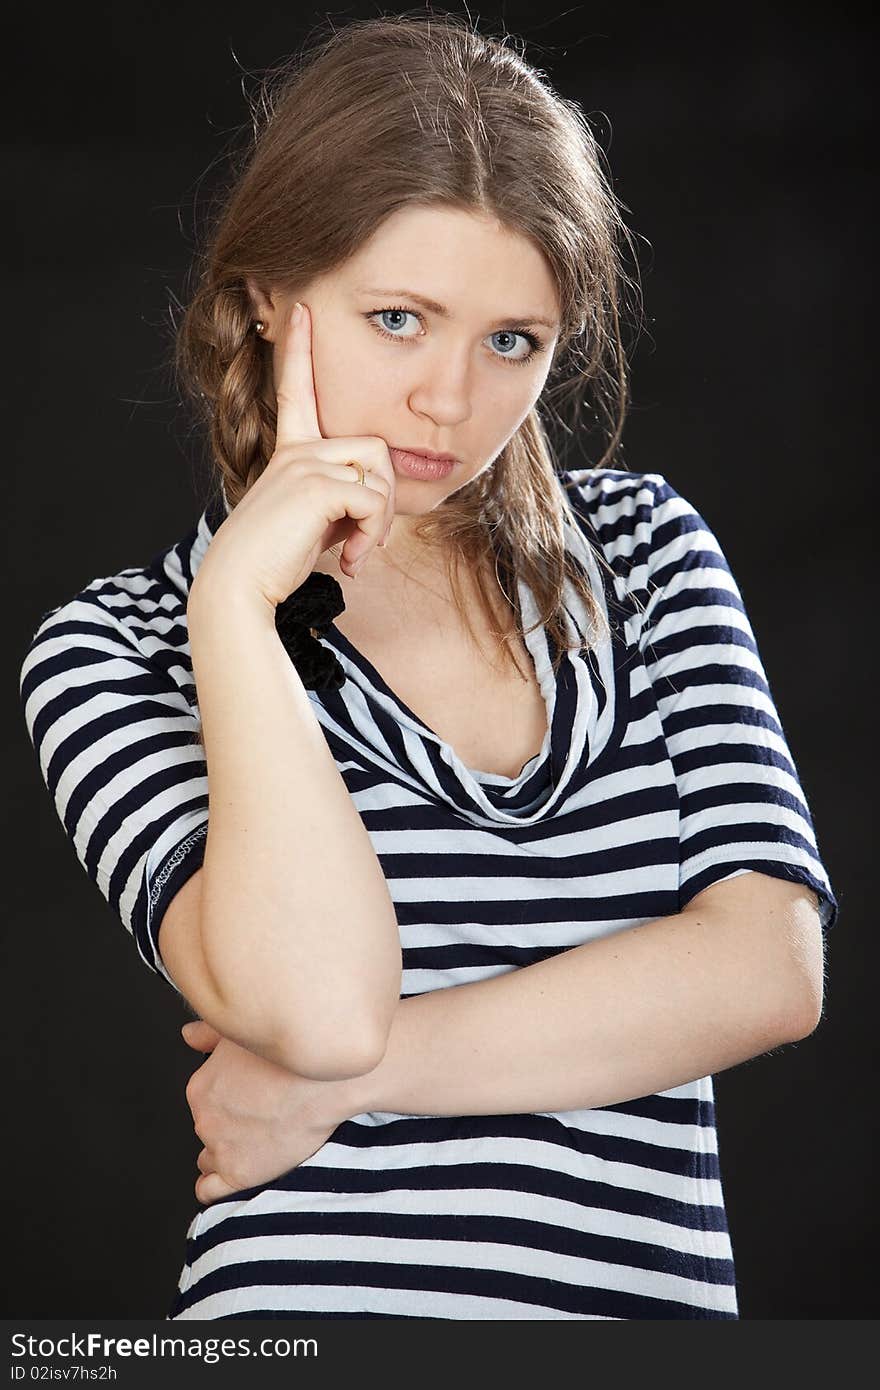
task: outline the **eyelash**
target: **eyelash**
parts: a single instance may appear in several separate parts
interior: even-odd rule
[[[493,354],[506,365],[523,365],[532,361],[538,352],[543,351],[545,346],[542,340],[535,335],[522,329],[507,328],[497,331],[511,333],[524,337],[532,348],[528,355],[520,358],[511,358],[497,353]],[[400,312],[410,314],[423,323],[424,319],[421,313],[400,305],[387,306],[365,313],[364,316],[370,324],[384,339],[408,341],[397,334],[392,334],[373,321],[376,316],[388,312]]]

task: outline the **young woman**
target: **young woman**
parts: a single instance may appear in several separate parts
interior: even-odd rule
[[[710,526],[662,474],[613,467],[628,393],[620,331],[622,222],[586,120],[510,47],[446,16],[355,21],[312,46],[267,91],[254,143],[217,212],[177,341],[181,375],[206,417],[219,486],[191,532],[145,565],[97,580],[42,619],[21,669],[23,708],[42,772],[80,861],[134,937],[142,957],[199,1015],[183,1032],[205,1059],[186,1090],[204,1149],[173,1318],[319,1317],[540,1318],[736,1318],[736,1282],[718,1162],[711,1074],[812,1032],[822,1012],[823,939],[838,910],[739,590]],[[543,417],[563,394],[591,397],[610,438],[595,467],[559,468]]]

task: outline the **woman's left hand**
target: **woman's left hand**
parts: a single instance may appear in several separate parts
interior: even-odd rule
[[[349,1081],[320,1081],[299,1076],[239,1046],[201,1019],[183,1025],[181,1032],[188,1046],[211,1055],[192,1075],[185,1090],[197,1134],[204,1144],[196,1162],[202,1176],[195,1183],[195,1196],[203,1205],[280,1176],[315,1153],[339,1124],[359,1111],[353,1108]]]

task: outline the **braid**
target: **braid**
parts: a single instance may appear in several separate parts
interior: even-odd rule
[[[271,362],[264,343],[252,330],[252,315],[239,290],[225,290],[216,295],[213,306],[213,343],[215,362],[216,393],[210,427],[211,448],[222,473],[225,490],[230,505],[233,509],[264,470],[274,449],[277,413],[267,398],[266,377]]]

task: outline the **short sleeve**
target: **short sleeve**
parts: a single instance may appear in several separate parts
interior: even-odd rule
[[[708,885],[754,870],[807,885],[817,894],[823,933],[836,923],[839,905],[820,857],[810,808],[776,708],[742,596],[719,543],[703,517],[660,474],[649,475],[654,492],[647,566],[647,600],[639,644],[655,695],[677,784],[680,809],[679,911]]]
[[[158,932],[165,909],[179,888],[203,863],[208,820],[208,783],[198,717],[184,688],[170,674],[168,657],[161,645],[150,655],[138,638],[138,624],[124,621],[124,605],[117,611],[102,604],[96,592],[89,589],[45,617],[30,643],[21,669],[20,692],[26,725],[48,790],[60,820],[81,865],[131,935],[144,962],[177,990],[158,953]],[[172,661],[186,660],[175,652]]]

